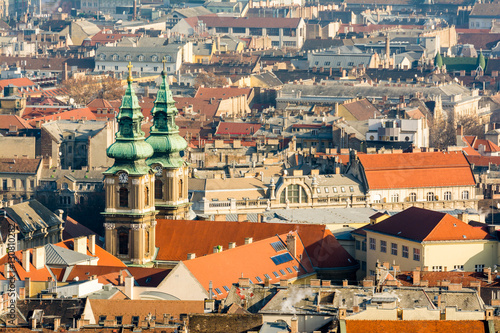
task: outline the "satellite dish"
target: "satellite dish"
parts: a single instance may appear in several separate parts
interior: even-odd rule
[[[69,100],[70,104],[73,104],[74,102],[74,98],[70,98]]]
[[[60,7],[57,9],[60,14],[62,12],[62,8]]]

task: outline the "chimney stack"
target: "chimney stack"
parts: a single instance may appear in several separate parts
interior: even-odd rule
[[[294,234],[293,233],[289,233],[286,240],[287,250],[289,251],[293,258],[297,257],[296,256],[296,238]]]
[[[22,266],[26,272],[29,272],[30,270],[30,251],[28,250],[23,250],[22,253]]]
[[[94,235],[89,235],[88,238],[88,242],[89,250],[92,255],[95,255],[95,251],[96,241],[95,243],[96,236]]]
[[[132,276],[128,276],[126,277],[125,278],[125,293],[132,301],[134,298],[134,277]]]
[[[246,237],[245,240],[245,245],[250,244],[253,242],[253,237]]]
[[[45,266],[45,248],[44,246],[40,246],[33,249],[33,264],[36,270],[41,269]]]
[[[76,252],[87,255],[87,237],[83,236],[76,238],[74,238],[74,246],[73,250]]]

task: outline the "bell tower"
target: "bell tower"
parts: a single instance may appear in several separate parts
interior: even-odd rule
[[[151,112],[153,119],[153,125],[150,130],[150,135],[146,141],[153,147],[154,153],[152,157],[147,160],[148,165],[150,166],[155,174],[155,191],[154,195],[156,208],[158,212],[158,217],[168,219],[187,219],[190,205],[188,198],[188,166],[185,160],[181,157],[180,152],[187,148],[187,142],[179,134],[178,126],[175,123],[175,117],[178,113],[172,94],[168,84],[165,68],[165,60],[163,60],[163,70],[161,74],[162,80],[159,90]]]
[[[117,117],[118,129],[115,142],[107,150],[107,155],[115,160],[114,165],[104,172],[106,200],[104,213],[105,219],[105,234],[106,250],[127,263],[142,265],[152,260],[155,252],[155,210],[153,193],[155,179],[154,175],[145,160],[153,155],[153,148],[145,140],[144,133],[141,129],[141,122],[143,118],[137,97],[132,87],[132,66],[129,62],[128,85]]]

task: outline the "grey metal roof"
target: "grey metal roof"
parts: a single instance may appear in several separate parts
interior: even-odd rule
[[[85,121],[85,122],[66,120],[58,120],[56,121],[50,122],[42,124],[43,128],[49,132],[57,141],[58,143],[62,141],[65,133],[67,134],[70,133],[74,135],[76,141],[87,141],[89,137],[93,137],[97,134],[107,126],[107,122],[103,121]]]
[[[287,323],[283,321],[278,321],[280,322],[264,322],[264,323],[259,331],[259,333],[275,333],[288,332],[288,327]]]
[[[8,217],[12,219],[16,223],[23,234],[50,227],[57,225],[61,225],[62,223],[58,216],[36,200],[32,200],[21,203],[8,207],[3,208],[7,213]]]
[[[86,255],[67,249],[51,244],[45,245],[46,259],[46,265],[50,266],[53,265],[57,265],[70,266],[85,262],[91,260],[95,259],[94,257]]]
[[[366,207],[362,208],[319,208],[309,209],[305,208],[293,209],[285,209],[271,210],[264,215],[267,217],[273,217],[272,221],[276,223],[279,219],[282,222],[305,223],[326,224],[339,223],[343,224],[352,223],[369,223],[369,217],[376,213],[378,210]]]

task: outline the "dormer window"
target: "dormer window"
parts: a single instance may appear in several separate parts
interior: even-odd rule
[[[113,60],[116,60],[114,61],[119,60],[119,56],[115,54],[114,56],[113,54]]]
[[[101,60],[105,60],[106,59],[106,55],[104,54],[102,54],[99,56]]]
[[[132,59],[131,55],[129,54],[128,53],[125,57],[126,60],[129,61]]]
[[[139,55],[139,61],[144,61],[144,56],[143,55]]]
[[[158,60],[158,56],[157,55],[153,55],[152,57],[152,61],[155,62],[159,61]]]

